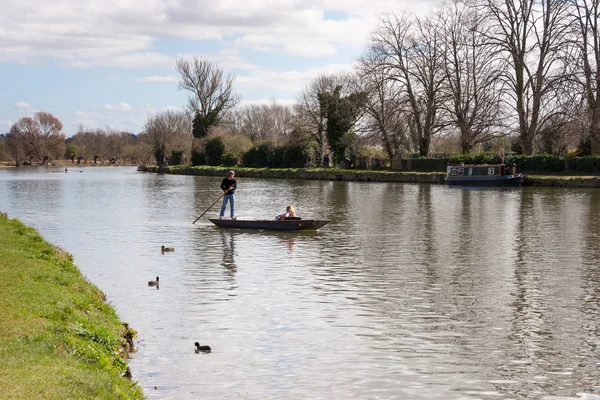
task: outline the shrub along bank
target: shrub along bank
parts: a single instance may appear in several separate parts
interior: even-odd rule
[[[47,242],[32,228],[27,227],[17,220],[10,220],[0,212],[0,361],[0,386],[2,390],[0,397],[10,399],[136,399],[143,398],[141,388],[122,376],[128,371],[123,352],[131,344],[135,333],[119,320],[114,310],[105,302],[103,293],[83,277],[72,261],[72,256]]]

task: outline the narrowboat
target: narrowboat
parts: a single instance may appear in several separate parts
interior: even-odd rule
[[[519,186],[523,180],[522,174],[517,173],[517,164],[505,163],[499,164],[472,164],[448,165],[445,182],[450,185],[494,186]]]
[[[316,230],[331,222],[326,220],[305,220],[298,217],[290,217],[283,220],[254,220],[232,219],[209,219],[213,224],[220,228],[241,229],[259,229],[263,230],[302,231]]]

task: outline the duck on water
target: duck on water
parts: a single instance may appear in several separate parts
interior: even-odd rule
[[[195,342],[195,353],[201,353],[199,352],[210,353],[211,351],[211,347],[207,345],[200,345],[199,342]]]

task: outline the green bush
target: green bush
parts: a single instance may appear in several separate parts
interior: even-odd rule
[[[208,159],[208,165],[215,166],[222,164],[222,157],[225,150],[225,146],[221,137],[217,136],[207,141],[205,145],[205,152]]]
[[[267,166],[268,162],[268,157],[271,151],[268,144],[261,144],[251,148],[248,152],[244,154],[243,159],[243,165],[247,167],[254,168],[262,168]]]
[[[182,150],[172,150],[171,153],[171,159],[169,160],[169,164],[172,165],[178,165],[182,164],[183,155],[184,151]]]
[[[577,173],[592,173],[592,174],[600,172],[600,156],[587,156],[583,157],[567,157],[565,160],[565,170],[570,171]]]
[[[285,163],[285,155],[286,147],[277,147],[272,150],[267,156],[267,166],[271,168],[278,168],[282,167]]]
[[[302,148],[299,146],[290,145],[292,146],[286,146],[284,156],[284,162],[286,164],[281,167],[290,168],[300,168],[304,167],[305,163],[305,154]]]
[[[230,152],[226,152],[222,155],[221,160],[221,165],[226,166],[235,166],[238,164],[238,160],[236,156]]]
[[[510,157],[506,160],[517,164],[519,171],[524,172],[565,172],[565,162],[564,157],[547,154],[539,154],[531,156],[521,155]]]
[[[192,150],[191,157],[191,162],[193,166],[205,165],[206,163],[206,157],[205,153],[197,151],[198,150]]]

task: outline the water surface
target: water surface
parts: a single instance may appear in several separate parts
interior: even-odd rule
[[[105,292],[122,319],[139,332],[138,351],[130,362],[134,377],[149,398],[166,399],[226,398],[231,399],[433,399],[600,399],[599,347],[600,279],[600,191],[545,188],[485,189],[390,183],[239,179],[235,205],[240,218],[272,218],[292,203],[303,218],[330,219],[331,223],[316,233],[288,233],[217,230],[206,218],[218,215],[217,206],[193,226],[192,221],[219,197],[220,178],[144,174],[132,168],[82,168],[66,174],[59,168],[0,170],[0,209],[38,229],[50,241],[72,253],[83,274]],[[194,341],[212,346],[212,354],[194,354]],[[160,245],[176,248],[174,253],[160,254]],[[159,275],[159,291],[146,284]]]

